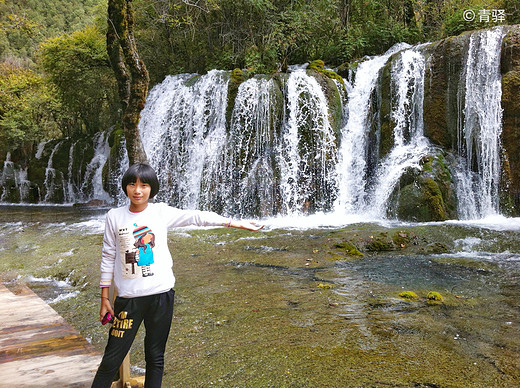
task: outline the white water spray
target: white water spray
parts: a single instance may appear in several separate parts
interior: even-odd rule
[[[423,113],[425,61],[422,53],[416,48],[406,50],[400,53],[398,59],[392,64],[392,98],[394,106],[391,112],[391,119],[395,123],[394,132],[394,146],[388,155],[383,160],[376,174],[376,183],[372,195],[372,200],[368,212],[375,218],[385,218],[389,200],[403,173],[410,169],[420,169],[419,161],[429,153],[429,142],[424,136]]]
[[[369,116],[371,105],[371,96],[376,86],[380,71],[392,55],[401,50],[411,46],[404,44],[399,44],[394,46],[383,55],[374,57],[359,64],[356,73],[353,87],[348,96],[348,101],[345,114],[348,120],[341,134],[341,144],[339,152],[339,161],[337,165],[338,195],[334,207],[337,212],[351,214],[364,210],[366,206],[367,174],[367,162],[368,144],[367,135],[370,129]]]
[[[336,137],[329,120],[328,100],[315,77],[308,76],[304,70],[298,70],[290,74],[286,87],[287,119],[282,128],[282,139],[277,153],[281,176],[280,183],[280,189],[282,201],[282,214],[306,211],[307,206],[311,201],[318,204],[325,199],[328,190],[333,187],[336,192],[336,173],[334,168],[337,160]]]
[[[460,166],[457,174],[458,180],[459,216],[463,219],[476,219],[498,214],[498,194],[500,174],[500,153],[501,149],[500,136],[502,130],[501,85],[500,64],[501,46],[504,32],[501,26],[494,29],[476,32],[471,35],[466,61],[465,70],[463,74],[465,87],[463,112],[464,120],[459,130],[459,146]]]
[[[226,137],[225,117],[227,102],[227,88],[229,77],[227,72],[213,70],[201,77],[191,87],[185,84],[191,76],[169,77],[151,91],[139,125],[140,132],[144,147],[152,166],[159,172],[158,176],[162,189],[157,199],[173,203],[182,208],[193,209],[203,207],[212,200],[212,196],[218,188],[220,181],[221,167],[220,160]]]
[[[272,79],[258,78],[251,78],[240,85],[235,99],[225,157],[225,181],[221,191],[226,204],[225,212],[229,214],[266,216],[272,214],[275,206],[275,168],[273,162],[273,151],[270,145],[272,141],[276,142],[277,135],[273,129],[273,108],[276,104],[274,92],[274,83]]]

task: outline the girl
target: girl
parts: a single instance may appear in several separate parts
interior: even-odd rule
[[[159,183],[155,172],[149,165],[138,163],[131,166],[125,173],[122,179],[122,187],[130,201],[129,205],[110,210],[107,214],[103,244],[101,267],[101,295],[100,322],[108,311],[114,318],[103,358],[92,384],[93,388],[109,388],[116,373],[131,346],[141,322],[145,324],[145,357],[146,365],[145,388],[156,388],[161,386],[164,366],[164,351],[172,322],[175,278],[172,271],[172,260],[167,244],[167,228],[191,225],[206,226],[224,226],[252,230],[260,230],[263,226],[252,223],[235,221],[212,212],[180,210],[161,203],[148,203],[159,191]],[[113,280],[118,295],[112,308],[109,298],[109,288]]]

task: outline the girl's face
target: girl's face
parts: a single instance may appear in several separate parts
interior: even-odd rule
[[[136,182],[130,183],[126,186],[126,191],[127,195],[131,202],[130,207],[130,211],[135,212],[139,212],[144,210],[147,206],[151,191],[151,187],[149,184],[141,182],[138,178]]]
[[[149,232],[147,235],[146,233],[146,235],[142,237],[142,242],[145,244],[149,244],[151,241],[153,237]]]

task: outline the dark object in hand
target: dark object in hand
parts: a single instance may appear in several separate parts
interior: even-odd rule
[[[107,312],[103,318],[101,323],[104,325],[108,323],[113,323],[114,318],[110,312]]]

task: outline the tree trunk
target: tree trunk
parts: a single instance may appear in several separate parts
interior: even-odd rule
[[[108,16],[107,49],[110,60],[118,85],[118,90],[122,108],[122,122],[130,165],[139,162],[148,162],[138,131],[138,124],[141,112],[144,107],[148,88],[149,79],[148,72],[144,63],[139,57],[133,32],[134,25],[131,4],[131,0],[108,0]]]

